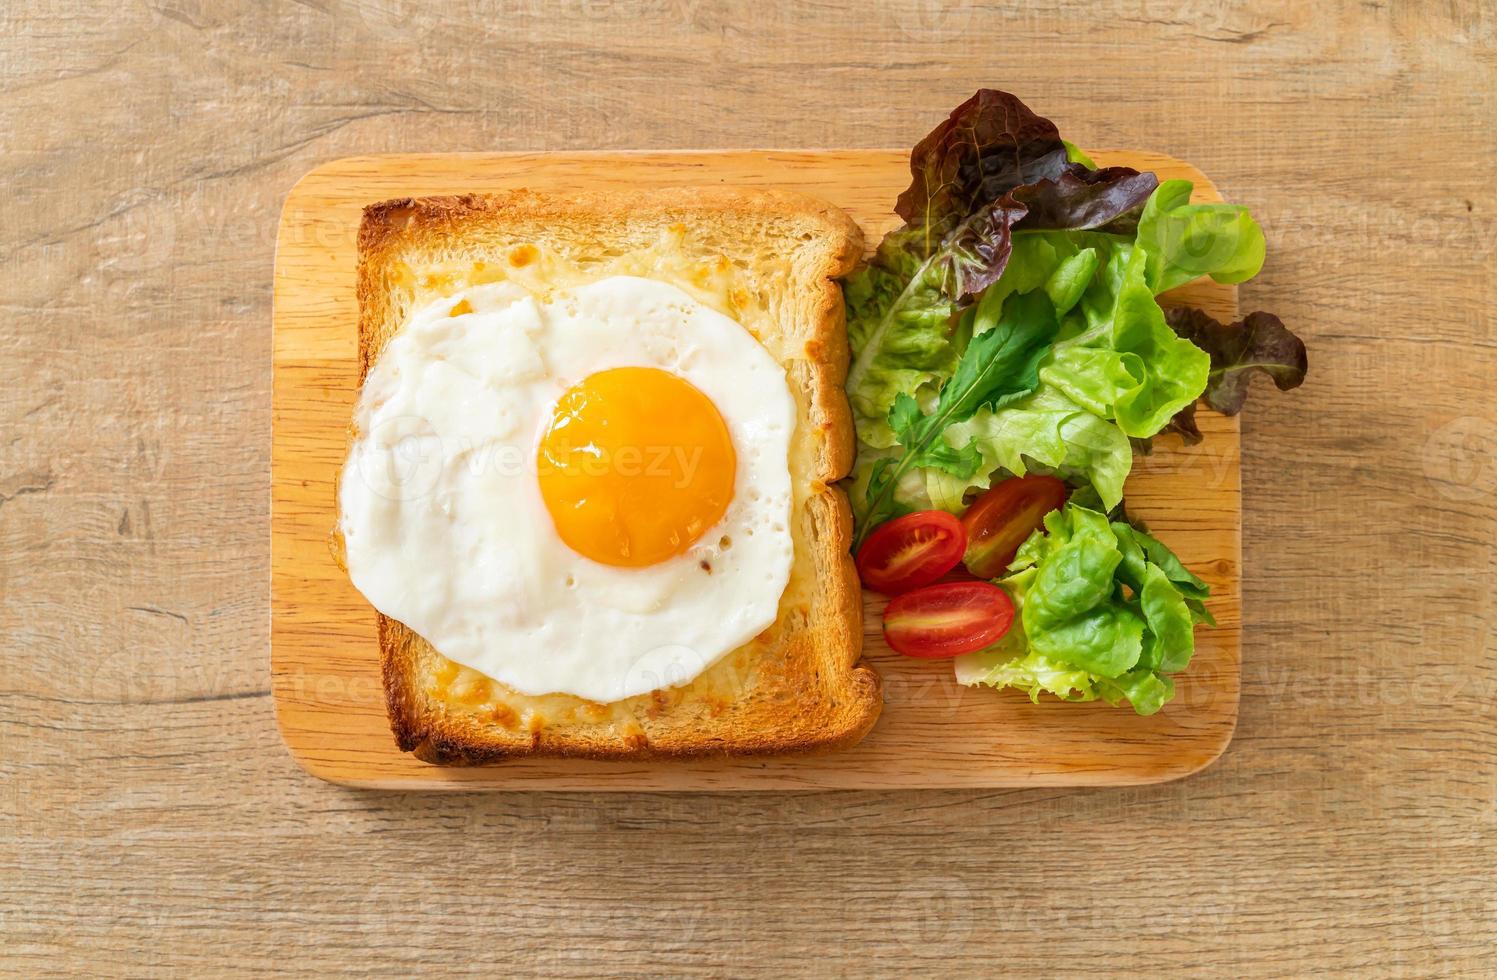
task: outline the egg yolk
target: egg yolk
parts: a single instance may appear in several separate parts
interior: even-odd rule
[[[580,555],[610,566],[644,567],[681,554],[722,518],[732,498],[737,458],[724,420],[712,401],[691,383],[662,369],[628,367],[599,371],[576,384],[560,397],[536,453],[540,493],[562,540]]]

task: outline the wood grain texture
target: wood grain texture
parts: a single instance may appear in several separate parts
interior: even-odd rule
[[[373,612],[332,558],[327,536],[337,520],[333,489],[344,459],[357,382],[357,304],[353,292],[362,206],[388,198],[528,188],[541,191],[719,184],[791,188],[841,206],[864,227],[870,247],[896,222],[892,202],[909,182],[908,151],[866,151],[399,155],[348,158],[322,165],[296,184],[283,209],[278,237],[274,296],[271,599],[272,690],[279,725],[291,751],[308,771],[338,783],[375,788],[492,789],[702,789],[929,788],[1148,783],[1188,775],[1224,751],[1236,723],[1240,674],[1240,499],[1237,419],[1201,416],[1207,440],[1195,448],[1165,438],[1128,485],[1129,503],[1211,586],[1217,629],[1200,631],[1198,651],[1173,703],[1147,720],[1104,704],[1070,705],[957,685],[948,662],[921,662],[893,654],[881,638],[882,599],[865,593],[864,654],[883,678],[886,707],[873,733],[852,750],[784,759],[724,759],[646,764],[533,758],[482,768],[433,767],[397,750],[386,717]],[[1199,201],[1221,200],[1213,184],[1192,167],[1159,154],[1098,151],[1098,165],[1123,165],[1196,182]],[[1181,289],[1176,297],[1232,322],[1236,289],[1206,280]]]
[[[1497,149],[1497,12],[1489,2],[1098,0],[989,5],[918,0],[854,4],[679,0],[415,4],[406,0],[17,0],[0,6],[0,169],[8,194],[0,258],[0,970],[12,975],[506,972],[570,976],[908,974],[1486,977],[1497,971],[1497,414],[1489,394],[1497,369],[1497,197],[1487,163]],[[280,745],[268,691],[272,260],[279,210],[295,180],[319,163],[367,152],[909,146],[979,83],[1014,89],[1083,145],[1151,147],[1192,162],[1265,221],[1271,255],[1240,304],[1277,311],[1310,342],[1311,379],[1291,396],[1257,392],[1242,421],[1244,645],[1239,730],[1222,760],[1192,778],[1152,787],[745,794],[422,794],[345,790],[306,776]]]

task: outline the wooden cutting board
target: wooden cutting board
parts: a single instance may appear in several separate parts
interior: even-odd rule
[[[291,753],[312,775],[343,784],[380,788],[640,790],[973,787],[1151,783],[1188,775],[1211,763],[1228,745],[1236,723],[1240,673],[1240,533],[1239,434],[1236,420],[1201,411],[1202,445],[1187,448],[1171,437],[1137,462],[1127,487],[1129,506],[1211,586],[1216,628],[1198,629],[1195,660],[1177,680],[1177,698],[1150,719],[1102,704],[1031,703],[1021,694],[958,686],[949,663],[912,660],[890,653],[879,634],[880,598],[865,594],[865,654],[884,679],[885,709],[875,729],[858,747],[838,753],[795,758],[636,763],[533,759],[484,768],[430,767],[397,750],[386,722],[373,611],[334,562],[327,542],[335,521],[334,490],[356,394],[356,239],[362,206],[391,197],[494,191],[514,188],[603,190],[644,185],[723,184],[777,186],[815,194],[843,208],[863,226],[871,248],[896,221],[891,206],[909,179],[906,151],[791,151],[390,155],[340,159],[310,172],[290,191],[279,226],[275,269],[272,483],[272,671],[277,720]],[[1097,151],[1100,165],[1125,165],[1195,182],[1197,201],[1220,201],[1212,183],[1189,165],[1161,154]],[[1175,291],[1170,300],[1202,306],[1225,322],[1236,316],[1236,288],[1203,281]]]

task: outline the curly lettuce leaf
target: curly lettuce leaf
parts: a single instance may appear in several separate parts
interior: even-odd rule
[[[956,680],[963,685],[1021,690],[1036,704],[1044,693],[1069,702],[1103,700],[1115,706],[1127,701],[1140,716],[1153,714],[1174,696],[1174,686],[1171,677],[1145,667],[1138,667],[1114,678],[1100,676],[1063,659],[1053,659],[1034,649],[1028,641],[1021,616],[999,642],[983,650],[957,657],[954,662]],[[1012,575],[1002,583],[1022,610],[1028,584],[1036,575],[1032,568]]]
[[[959,353],[948,337],[953,328],[951,304],[940,283],[931,284],[926,278],[934,273],[927,267],[915,278],[906,279],[873,264],[853,275],[844,285],[849,339],[856,356],[851,368],[847,390],[854,412],[858,440],[866,448],[887,448],[898,444],[886,419],[896,397],[902,393],[917,394],[947,378],[955,367]]]
[[[1114,575],[1123,558],[1117,540],[1105,515],[1072,505],[1046,517],[1047,536],[1041,537],[1037,546],[1016,556],[1016,567],[1032,561],[1036,574],[1028,589],[1021,613],[1030,648],[1053,661],[1066,661],[1086,671],[1106,677],[1117,677],[1136,665],[1141,652],[1145,621],[1136,611],[1114,600]]]
[[[917,396],[932,391],[955,370],[962,348],[956,335],[957,315],[970,304],[972,298],[1000,278],[1007,265],[1012,247],[1010,226],[1015,213],[1002,207],[985,208],[957,227],[928,254],[921,228],[904,228],[888,234],[868,266],[851,276],[845,285],[848,335],[855,354],[846,383],[861,442],[880,449],[894,444],[894,437],[886,424],[887,413],[900,392]]]
[[[1114,706],[1127,702],[1141,716],[1153,715],[1174,696],[1174,683],[1170,676],[1142,668],[1130,671],[1117,678],[1101,677],[1064,662],[1055,662],[1023,646],[1022,639],[1017,643],[1018,655],[1000,645],[955,658],[955,673],[958,684],[1016,689],[1023,692],[1036,704],[1045,692],[1068,702],[1083,702],[1101,699]],[[1010,630],[1010,636],[1022,628],[1017,624]]]
[[[1081,486],[1094,486],[1109,509],[1120,501],[1133,454],[1127,437],[1114,423],[1081,406],[1053,386],[1041,385],[1038,391],[997,410],[981,409],[966,421],[949,426],[941,437],[953,450],[976,446],[982,465],[972,474],[939,467],[926,470],[923,489],[906,483],[903,496],[907,507],[921,504],[959,512],[968,493],[986,489],[1001,474],[1021,476],[1032,471],[1055,475]],[[1021,235],[1003,277],[989,289],[971,315],[973,335],[978,336],[990,328],[994,313],[1013,297],[1039,293],[1049,300],[1058,315],[1070,311],[1094,277],[1100,264],[1098,247],[1079,247],[1067,237],[1052,235]]]
[[[1146,716],[1154,714],[1174,696],[1174,683],[1171,676],[1140,667],[1117,678],[1097,678],[1096,683],[1099,695],[1114,707],[1126,702],[1132,706],[1137,715]]]
[[[960,683],[1023,689],[1034,700],[1044,691],[1066,700],[1105,700],[1116,705],[1126,701],[1140,714],[1153,714],[1174,695],[1172,675],[1186,668],[1194,653],[1194,625],[1209,618],[1202,604],[1209,593],[1205,583],[1188,571],[1162,543],[1135,526],[1115,521],[1074,501],[1045,518],[1045,530],[1030,537],[1017,553],[1010,575],[1001,582],[1020,608],[1016,626],[994,647],[957,658],[956,671]]]
[[[1021,615],[1016,617],[1008,632],[995,644],[985,649],[957,657],[954,661],[956,681],[964,685],[1023,690],[1037,704],[1043,692],[1067,701],[1090,701],[1101,697],[1096,676],[1068,662],[1051,660],[1031,649]],[[1001,585],[1011,596],[1017,609],[1022,610],[1029,586],[1036,574],[1033,566],[1019,571],[1002,580]]]
[[[1024,206],[1026,212],[1015,224],[1016,229],[1063,229],[1096,230],[1132,236],[1136,229],[1143,209],[1158,185],[1157,176],[1124,167],[1112,167],[1096,170],[1087,165],[1073,163],[1066,166],[1060,174],[1012,189],[1006,199]]]
[[[1024,692],[1037,704],[1042,693],[1047,693],[1066,701],[1095,701],[1101,694],[1096,676],[1069,663],[1052,661],[1029,648],[1021,618],[1016,618],[1008,633],[993,646],[954,658],[956,680],[962,685],[1017,689]],[[1025,579],[1034,577],[1030,572],[1005,580],[1003,584],[1017,605],[1022,606]]]
[[[911,184],[897,199],[895,210],[908,227],[921,229],[927,242],[925,250],[932,253],[945,235],[975,212],[999,201],[1015,187],[1059,176],[1069,162],[1067,150],[1054,124],[1031,111],[1017,96],[997,90],[981,89],[955,109],[911,151]]]
[[[1208,380],[1203,399],[1211,408],[1226,415],[1239,414],[1246,400],[1251,378],[1255,372],[1268,376],[1280,391],[1292,390],[1302,384],[1307,372],[1307,352],[1302,340],[1286,328],[1278,317],[1264,312],[1255,312],[1230,326],[1224,325],[1198,308],[1177,308],[1166,312],[1166,321],[1176,334],[1206,352],[1211,360]]]

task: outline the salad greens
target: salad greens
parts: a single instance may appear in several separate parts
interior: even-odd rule
[[[956,447],[940,438],[950,422],[971,417],[979,408],[994,409],[1033,390],[1038,383],[1038,364],[1048,351],[1057,325],[1053,309],[1043,293],[1032,293],[1012,303],[1005,303],[998,321],[969,342],[950,379],[941,388],[933,408],[925,414],[910,393],[898,393],[888,415],[889,428],[904,450],[898,457],[886,456],[875,460],[864,495],[867,504],[862,531],[897,515],[896,492],[901,475],[916,467],[970,479],[982,465],[981,453],[972,442]]]
[[[1189,204],[1193,184],[1184,180],[1172,180],[1160,185],[1145,207],[1138,224],[1138,245],[1149,254],[1149,284],[1158,294],[1206,274],[1221,283],[1240,283],[1255,276],[1265,259],[1265,240],[1260,228],[1243,207],[1229,204]]]
[[[1056,273],[1033,262],[1056,257],[1043,251],[1011,263],[1016,234],[1023,230],[1072,229],[1130,230],[1158,180],[1127,168],[1096,170],[1071,161],[1056,128],[1006,93],[982,89],[916,146],[911,158],[912,184],[897,200],[896,211],[906,224],[886,236],[869,264],[845,283],[848,334],[854,353],[847,384],[861,443],[876,450],[899,444],[886,420],[897,394],[907,393],[924,403],[951,376],[974,323],[956,317],[1013,265],[1018,276]],[[988,323],[995,322],[1002,302],[990,306]],[[1030,278],[1004,287],[1005,296]],[[1082,268],[1073,265],[1068,274],[1075,280]],[[1079,295],[1084,280],[1072,287]]]
[[[1117,505],[1132,457],[1125,440],[1154,437],[1204,392],[1212,367],[1210,353],[1172,329],[1156,294],[1204,274],[1232,283],[1256,273],[1265,252],[1262,232],[1242,207],[1220,204],[1189,205],[1190,184],[1116,167],[1097,171],[1071,161],[1054,128],[1008,95],[1003,128],[985,127],[982,112],[998,112],[997,93],[980,93],[952,115],[968,126],[927,136],[912,157],[913,183],[898,200],[907,224],[885,238],[871,264],[847,282],[849,335],[855,354],[847,383],[860,441],[860,466],[886,471],[911,448],[890,419],[899,398],[905,434],[910,433],[910,402],[929,412],[969,344],[1005,318],[1009,304],[1056,318],[1055,338],[1040,365],[1038,386],[1015,374],[1008,389],[1036,394],[1041,405],[1073,407],[1097,421],[1082,423],[1090,449],[1078,454],[1057,452],[1053,415],[1039,429],[1001,416],[1031,408],[1013,397],[993,406],[976,425],[965,425],[984,405],[940,415],[943,431],[932,453],[929,440],[895,469],[893,483],[859,472],[853,505],[861,528],[904,512],[939,505],[952,510],[958,493],[988,485],[1000,459],[1028,458],[1008,472],[1045,471],[1094,486],[1108,508]],[[1001,447],[980,435],[993,430],[1010,436]],[[952,457],[966,461],[961,467],[939,465]]]
[[[963,682],[1049,691],[1069,700],[1128,700],[1139,713],[1151,713],[1172,696],[1171,674],[1185,667],[1193,649],[1193,625],[1206,620],[1206,588],[1160,543],[1118,516],[1135,450],[1147,452],[1152,438],[1169,430],[1199,440],[1193,413],[1198,398],[1228,415],[1240,410],[1253,372],[1267,373],[1281,389],[1296,387],[1305,377],[1305,346],[1274,317],[1259,312],[1228,328],[1198,310],[1165,312],[1157,296],[1203,275],[1234,284],[1255,276],[1265,259],[1264,233],[1243,207],[1190,203],[1192,184],[1122,167],[1099,168],[1011,94],[981,89],[920,142],[911,154],[911,183],[895,204],[904,224],[886,236],[868,265],[846,281],[847,324],[854,355],[847,382],[859,443],[850,492],[860,543],[873,527],[909,511],[936,508],[959,513],[973,495],[1010,476],[1052,474],[1072,485],[1073,501],[1022,547],[1004,584],[1021,607],[1016,625],[999,645],[962,659]]]
[[[1176,308],[1166,311],[1166,320],[1176,333],[1207,352],[1211,363],[1206,390],[1200,400],[1224,415],[1237,415],[1243,407],[1252,373],[1259,372],[1269,377],[1279,390],[1291,390],[1303,382],[1307,369],[1307,354],[1304,343],[1285,327],[1279,317],[1263,312],[1256,312],[1227,327],[1200,309]],[[1203,439],[1194,418],[1197,403],[1193,402],[1180,411],[1161,432],[1176,432],[1189,445],[1197,444]],[[1135,446],[1146,454],[1153,448],[1148,440],[1135,440]]]
[[[1048,387],[1007,405],[1003,411],[980,410],[968,420],[948,426],[943,437],[951,444],[976,446],[983,461],[971,478],[961,479],[939,470],[926,470],[923,491],[934,507],[959,512],[968,493],[987,489],[1000,474],[1027,475],[1031,468],[1093,487],[1106,508],[1122,499],[1124,481],[1131,468],[1133,451],[1128,439],[1116,426],[1087,411],[1058,390]]]
[[[1045,532],[1037,531],[1021,547],[1008,576],[1000,581],[1020,607],[1020,621],[995,646],[956,658],[956,674],[960,683],[1015,687],[1027,691],[1035,701],[1043,691],[1074,702],[1102,698],[1116,705],[1126,699],[1138,714],[1152,714],[1174,695],[1171,675],[1186,668],[1194,652],[1194,624],[1210,621],[1203,602],[1209,591],[1162,543],[1127,523],[1110,521],[1102,514],[1071,502],[1045,518]]]
[[[1211,371],[1207,375],[1207,389],[1200,399],[1223,414],[1238,414],[1247,398],[1247,386],[1254,372],[1266,374],[1282,393],[1303,384],[1308,363],[1304,344],[1273,313],[1248,313],[1246,318],[1228,327],[1203,310],[1181,307],[1165,311],[1165,319],[1176,333],[1211,355]],[[1159,432],[1177,432],[1189,447],[1201,442],[1201,431],[1196,424],[1196,402],[1190,402]],[[1151,439],[1133,440],[1133,446],[1143,453],[1154,452]]]
[[[1258,371],[1271,378],[1280,391],[1297,387],[1303,382],[1307,369],[1307,354],[1303,342],[1286,328],[1278,317],[1261,311],[1250,314],[1243,320],[1226,327],[1199,309],[1181,308],[1168,311],[1167,320],[1178,335],[1208,353],[1211,364],[1203,400],[1213,409],[1229,416],[1240,412],[1246,399],[1251,372]]]

